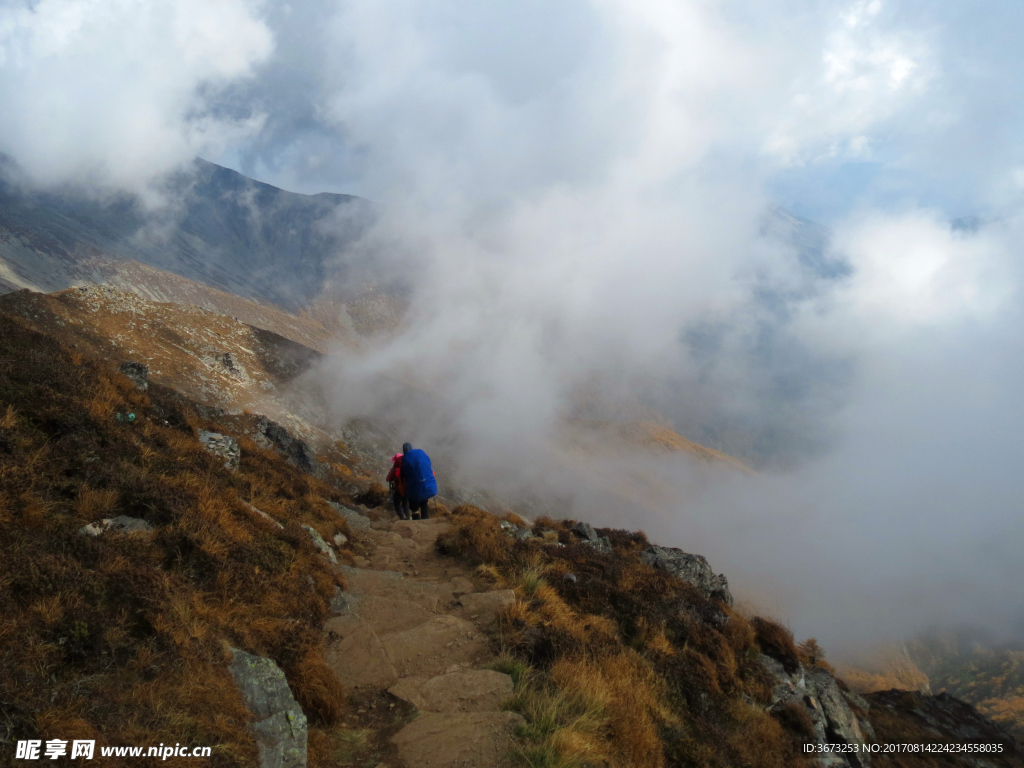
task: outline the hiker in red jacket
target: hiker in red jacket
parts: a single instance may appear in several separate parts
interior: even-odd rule
[[[408,499],[406,497],[405,481],[401,474],[401,466],[403,457],[403,453],[397,453],[392,458],[393,465],[386,478],[391,492],[391,496],[396,513],[400,519],[405,520],[410,519],[410,511]]]

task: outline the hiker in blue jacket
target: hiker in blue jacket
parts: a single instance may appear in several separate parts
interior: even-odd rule
[[[404,443],[400,474],[405,483],[406,497],[409,509],[415,519],[429,519],[428,503],[431,498],[437,495],[437,486],[430,459],[426,453],[419,449],[414,449],[410,443]]]

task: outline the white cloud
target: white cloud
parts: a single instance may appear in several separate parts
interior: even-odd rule
[[[835,247],[849,257],[856,272],[848,290],[850,299],[864,317],[885,318],[884,322],[890,329],[893,323],[941,325],[971,319],[986,320],[1005,308],[1014,297],[1011,251],[1005,239],[1006,225],[989,226],[979,231],[956,231],[937,211],[914,211],[902,215],[874,213],[845,223],[836,233]]]
[[[214,3],[197,0],[44,0],[0,6],[0,149],[16,158],[30,175],[44,184],[71,181],[134,189],[202,152],[216,150],[255,132],[261,123],[259,116],[223,116],[210,109],[220,88],[251,74],[254,66],[267,59],[273,48],[271,33],[246,0],[224,0]]]
[[[799,164],[824,159],[859,158],[871,132],[893,117],[913,108],[914,101],[924,95],[935,77],[934,52],[921,30],[903,30],[885,22],[882,3],[878,0],[858,0],[830,24],[831,28],[821,40],[820,64],[816,71],[810,68],[793,79],[798,91],[791,100],[792,112],[784,117],[764,142],[764,149],[784,164]]]

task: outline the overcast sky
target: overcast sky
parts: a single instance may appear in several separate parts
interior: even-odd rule
[[[798,632],[837,644],[912,631],[932,621],[970,620],[1005,631],[1021,629],[1023,361],[1020,287],[1024,140],[1021,3],[950,0],[860,0],[849,2],[714,0],[351,0],[259,3],[231,0],[0,0],[0,147],[40,184],[141,191],[197,154],[293,191],[356,193],[382,202],[390,213],[367,247],[427,264],[410,310],[410,331],[367,359],[343,361],[345,391],[371,390],[375,375],[407,370],[444,387],[475,454],[507,459],[507,445],[533,446],[564,414],[580,386],[596,377],[639,392],[695,438],[724,436],[768,459],[762,478],[742,484],[680,474],[679,502],[652,519],[616,520],[612,510],[594,511],[602,522],[646,526],[665,542],[701,551],[749,593],[771,601]],[[821,224],[818,255],[808,256],[785,223],[765,216],[776,206]]]

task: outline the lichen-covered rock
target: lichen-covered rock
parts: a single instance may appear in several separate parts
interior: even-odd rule
[[[232,649],[232,659],[229,668],[244,703],[254,716],[254,721],[248,726],[257,738],[261,768],[305,768],[307,764],[307,742],[308,738],[307,719],[288,686],[284,673],[272,660]]]
[[[236,470],[240,462],[240,449],[236,439],[222,434],[199,430],[199,440],[208,452],[221,457],[225,460],[224,467],[230,470]]]
[[[691,584],[707,597],[720,600],[728,605],[732,605],[733,599],[729,590],[725,575],[714,573],[704,557],[687,553],[677,548],[650,546],[641,556],[643,561],[653,567],[666,571]]]
[[[83,527],[78,531],[78,535],[98,536],[108,532],[132,534],[149,532],[154,529],[147,522],[141,519],[121,515],[113,518],[97,521]]]

